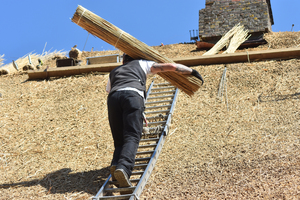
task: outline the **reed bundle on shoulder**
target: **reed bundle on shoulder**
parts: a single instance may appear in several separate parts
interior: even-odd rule
[[[72,21],[86,30],[90,33],[97,37],[114,46],[130,56],[135,59],[145,59],[150,60],[161,63],[175,63],[170,59],[163,56],[158,52],[149,46],[130,35],[114,25],[81,6],[78,6],[73,16]],[[165,72],[163,73],[157,73],[164,79],[190,96],[191,96],[199,89],[202,84],[200,80],[191,75],[184,75],[174,72]]]

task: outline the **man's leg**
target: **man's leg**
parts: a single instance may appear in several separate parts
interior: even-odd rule
[[[143,98],[137,93],[133,91],[120,91],[124,94],[121,102],[123,110],[123,144],[122,148],[117,167],[116,169],[123,169],[127,173],[128,177],[130,177],[134,166],[136,153],[139,143],[141,136],[143,125],[143,120],[144,102]]]
[[[109,122],[114,142],[114,146],[115,148],[112,161],[111,164],[112,166],[116,166],[118,163],[123,144],[123,125],[122,110],[121,105],[119,100],[121,95],[117,92],[113,92],[115,93],[110,94],[107,101],[108,109],[108,114]]]

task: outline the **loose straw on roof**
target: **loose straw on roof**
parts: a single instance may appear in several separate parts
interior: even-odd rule
[[[119,49],[130,56],[135,59],[143,59],[152,60],[156,62],[165,63],[174,63],[172,60],[159,54],[159,53],[149,46],[142,42],[100,17],[86,9],[81,6],[78,6],[73,16],[72,21],[86,30],[90,33],[96,36]],[[201,81],[193,76],[189,75],[185,75],[179,74],[175,72],[166,72],[162,73],[157,73],[164,79],[180,89],[190,96],[192,96],[199,88],[202,83]]]
[[[4,62],[3,64],[4,58],[3,59],[4,55],[5,54],[1,55],[0,56],[0,67],[4,64]]]

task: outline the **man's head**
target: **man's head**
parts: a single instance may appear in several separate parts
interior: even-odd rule
[[[123,64],[127,64],[126,63],[131,61],[134,60],[134,59],[125,53],[123,55]]]

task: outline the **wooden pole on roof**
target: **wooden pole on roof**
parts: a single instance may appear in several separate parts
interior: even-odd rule
[[[90,33],[94,35],[119,49],[130,56],[135,59],[143,59],[150,60],[161,63],[174,63],[172,60],[160,54],[155,50],[149,46],[142,42],[100,17],[83,7],[79,5],[76,10],[73,16],[72,21],[86,30]],[[162,77],[176,87],[180,89],[190,96],[191,96],[199,89],[202,84],[200,80],[195,77],[191,75],[184,75],[174,72],[166,72],[162,73],[157,73]]]

